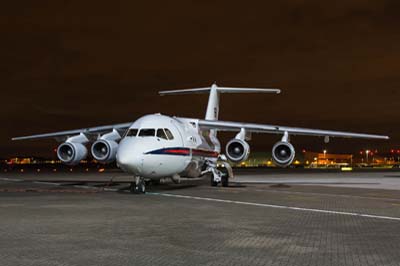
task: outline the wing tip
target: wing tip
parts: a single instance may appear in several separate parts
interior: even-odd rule
[[[30,139],[30,137],[14,137],[10,139],[12,140],[10,141],[17,141]]]
[[[374,135],[376,139],[388,140],[391,138],[389,136],[385,135]]]

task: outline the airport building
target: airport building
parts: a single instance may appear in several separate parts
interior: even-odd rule
[[[308,151],[304,153],[304,165],[306,165],[312,167],[336,167],[349,166],[353,165],[353,155],[351,154],[336,154],[328,153],[325,149],[322,153],[314,152],[308,152]]]

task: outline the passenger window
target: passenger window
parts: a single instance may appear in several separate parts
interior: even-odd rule
[[[167,136],[169,140],[173,140],[174,138],[170,130],[168,129],[164,129]]]
[[[167,136],[164,131],[163,129],[157,129],[157,137],[162,138],[167,140]]]
[[[155,129],[141,129],[138,136],[143,137],[154,137],[155,135]]]
[[[126,135],[126,137],[135,137],[137,135],[138,129],[129,129]]]

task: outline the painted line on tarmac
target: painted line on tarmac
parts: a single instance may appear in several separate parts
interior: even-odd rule
[[[146,192],[146,194],[178,198],[191,199],[206,201],[235,204],[252,206],[272,208],[283,209],[320,213],[332,214],[343,215],[370,218],[389,220],[400,221],[400,217],[383,216],[351,212],[336,211],[319,209],[308,208],[304,208],[291,206],[279,205],[259,203],[239,201],[204,197],[191,196],[175,194],[164,193]]]
[[[61,186],[64,184],[60,183],[44,181],[31,181],[22,179],[8,178],[0,178],[0,181],[22,182],[25,181],[27,182],[31,182],[35,184],[39,184],[57,186]],[[117,189],[105,187],[100,188],[86,185],[74,185],[70,187],[76,188],[94,190],[105,191],[116,192],[119,190]]]
[[[51,182],[39,181],[33,181],[34,184],[43,184],[48,185],[59,186],[62,184],[58,183]]]
[[[11,178],[0,178],[1,181],[7,181],[16,182],[20,182],[25,181],[21,179]]]
[[[344,182],[320,181],[316,182],[312,181],[287,181],[283,180],[281,181],[235,181],[236,183],[241,184],[265,184],[269,185],[280,184],[286,184],[305,185],[378,185],[382,183],[378,182]]]
[[[251,189],[251,191],[261,192],[272,193],[295,194],[308,196],[309,195],[313,195],[331,197],[355,198],[365,199],[378,200],[400,201],[400,198],[396,198],[378,197],[364,196],[352,195],[336,194],[322,193],[310,192],[290,191],[285,190],[259,189]],[[230,188],[225,188],[225,190],[230,190],[234,189],[238,191],[242,190],[242,188],[228,187]],[[223,189],[224,191],[224,188],[220,188]]]

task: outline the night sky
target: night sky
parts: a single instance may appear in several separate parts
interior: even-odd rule
[[[173,96],[158,97],[157,91],[162,90],[210,86],[215,80],[219,86],[278,87],[284,91],[279,95],[222,95],[219,119],[228,120],[385,134],[391,136],[391,141],[346,140],[334,139],[326,146],[322,138],[308,137],[293,137],[292,141],[297,149],[320,150],[324,148],[336,152],[354,152],[362,148],[387,149],[400,146],[400,0],[291,1],[168,1],[17,1],[2,2],[0,10],[0,75],[1,91],[0,120],[2,127],[0,134],[0,157],[15,155],[50,156],[56,141],[29,141],[11,142],[10,137],[132,121],[144,114],[159,112],[172,115],[204,118],[207,95]],[[269,150],[279,137],[275,135],[255,135],[251,144],[252,150],[259,151]],[[234,135],[223,133],[223,141]]]

